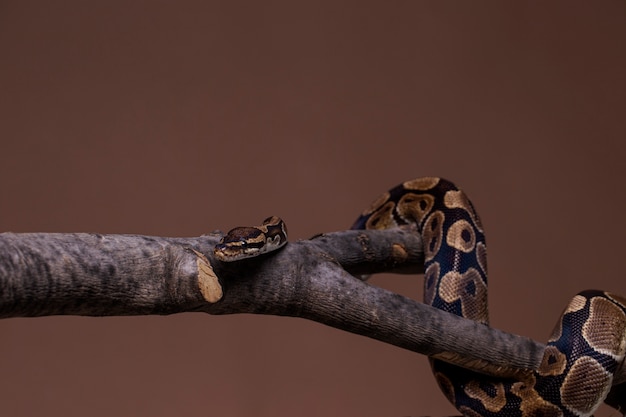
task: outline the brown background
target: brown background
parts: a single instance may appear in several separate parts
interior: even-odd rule
[[[132,233],[192,237],[215,229],[255,223],[273,213],[287,220],[293,240],[345,228],[376,195],[403,180],[429,174],[453,179],[469,193],[482,216],[489,242],[491,320],[495,327],[545,340],[569,297],[590,286],[626,294],[624,278],[626,90],[626,4],[618,1],[556,6],[536,3],[336,2],[297,4],[290,2],[0,2],[0,191],[0,231]],[[423,356],[304,320],[274,317],[185,314],[169,317],[103,318],[57,317],[0,321],[0,402],[3,416],[368,416],[445,415],[455,412],[436,388]],[[421,277],[381,276],[372,283],[420,298]]]

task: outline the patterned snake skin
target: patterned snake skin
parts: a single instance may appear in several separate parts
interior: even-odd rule
[[[540,367],[525,380],[517,380],[485,376],[438,360],[431,360],[433,373],[445,396],[465,417],[569,417],[590,416],[604,400],[611,389],[614,376],[624,359],[626,347],[626,298],[600,291],[584,291],[575,296],[566,308],[550,338]],[[425,277],[424,302],[439,309],[488,325],[487,292],[487,270],[485,236],[479,217],[466,195],[450,182],[443,179],[428,177],[404,182],[379,197],[354,223],[352,229],[384,229],[406,224],[416,224],[422,237],[425,253]],[[610,405],[622,407],[626,399],[618,399]]]

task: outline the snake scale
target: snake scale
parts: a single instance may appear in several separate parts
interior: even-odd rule
[[[626,350],[626,298],[603,291],[589,290],[575,295],[565,309],[548,341],[541,364],[537,370],[522,379],[513,379],[507,376],[497,377],[486,376],[439,360],[430,359],[436,381],[446,397],[466,417],[573,417],[590,416],[606,398],[623,363]],[[479,217],[467,196],[452,183],[441,178],[425,177],[404,182],[378,197],[356,221],[351,229],[384,229],[410,224],[416,225],[423,241],[425,256],[424,302],[439,309],[488,325],[487,289],[487,266],[485,236]],[[215,256],[222,261],[233,261],[269,252],[286,244],[286,228],[280,218],[272,217],[256,228],[237,228],[230,231],[215,249]],[[626,400],[618,399],[610,405],[623,407]]]

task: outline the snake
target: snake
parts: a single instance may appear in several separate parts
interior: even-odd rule
[[[462,415],[468,417],[576,417],[591,416],[611,391],[616,374],[621,370],[626,352],[626,298],[613,293],[597,290],[586,290],[575,295],[565,308],[548,340],[540,365],[534,371],[512,377],[513,372],[503,368],[500,375],[486,375],[431,357],[430,364],[436,381],[443,394]],[[352,229],[385,229],[408,225],[415,225],[422,239],[424,251],[424,303],[434,307],[488,326],[489,322],[487,298],[487,255],[484,229],[474,206],[465,193],[450,181],[436,177],[422,177],[401,183],[378,197],[354,222]],[[284,246],[287,242],[286,227],[279,217],[270,217],[259,227],[236,228],[227,233],[214,251],[217,258],[228,262],[268,253]],[[626,406],[623,398],[613,399],[610,404],[618,408]],[[624,381],[615,381],[621,383],[619,392],[623,391]]]
[[[285,222],[279,216],[270,216],[264,220],[260,226],[249,226],[233,228],[224,235],[214,249],[214,254],[217,259],[223,262],[232,262],[255,257],[275,251],[287,244],[288,232]]]

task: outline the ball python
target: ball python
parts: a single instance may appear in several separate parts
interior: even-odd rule
[[[274,251],[284,246],[287,242],[287,229],[285,224],[282,219],[276,216],[272,216],[265,219],[260,226],[244,227],[237,227],[229,231],[214,248],[214,254],[219,261],[227,262],[231,262],[254,257]]]
[[[435,359],[430,360],[435,379],[446,397],[465,417],[572,417],[591,416],[610,391],[614,376],[623,362],[626,351],[626,298],[602,291],[588,290],[578,294],[569,302],[548,341],[541,364],[536,371],[520,379],[487,376]],[[353,224],[352,229],[384,229],[410,224],[416,225],[422,238],[425,256],[424,272],[424,302],[436,308],[488,325],[487,284],[487,262],[485,236],[479,217],[467,195],[446,179],[426,177],[404,182],[378,197]],[[215,249],[216,258],[226,261],[233,261],[279,249],[286,243],[286,228],[279,218],[268,218],[262,226],[254,228],[237,228],[230,231]]]

